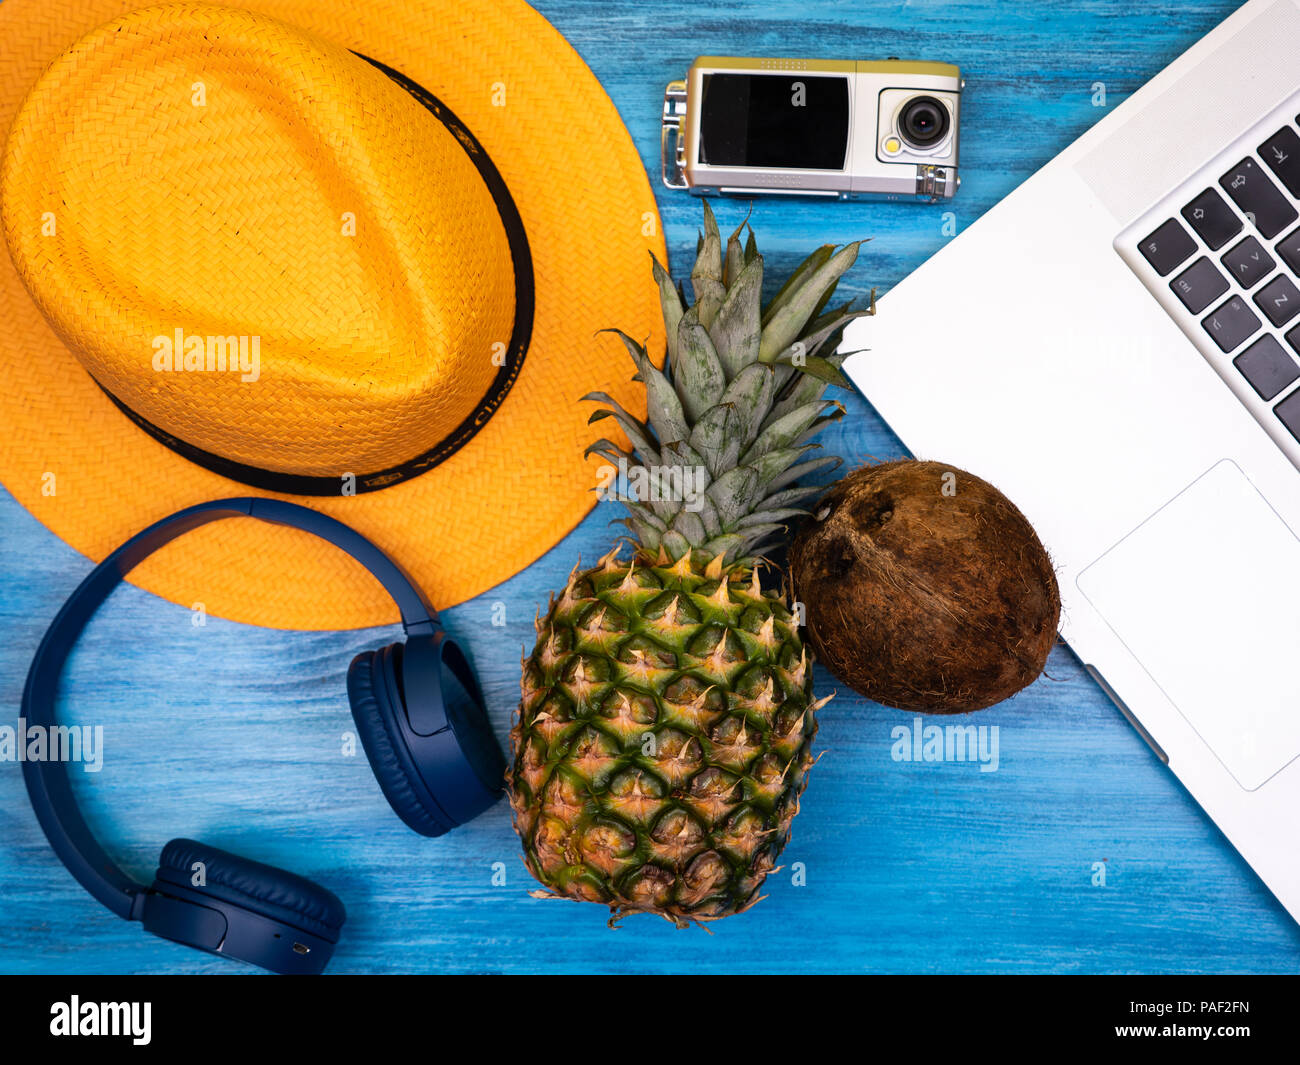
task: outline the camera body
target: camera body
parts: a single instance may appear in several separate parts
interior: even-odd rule
[[[956,65],[932,62],[789,59],[700,56],[692,64],[685,80],[670,82],[665,92],[661,139],[661,175],[667,188],[685,188],[697,195],[787,195],[849,199],[873,197],[918,198],[932,202],[952,197],[958,189],[958,131],[963,80]]]

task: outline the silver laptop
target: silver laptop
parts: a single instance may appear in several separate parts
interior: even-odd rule
[[[876,317],[855,323],[844,338],[849,376],[915,455],[960,465],[1000,486],[1034,523],[1057,566],[1063,603],[1061,634],[1161,759],[1165,761],[1294,917],[1300,920],[1300,324],[1300,0],[1252,0],[884,297]]]

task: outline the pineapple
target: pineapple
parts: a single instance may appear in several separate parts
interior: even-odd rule
[[[847,321],[874,310],[826,309],[838,279],[854,263],[859,245],[818,248],[765,307],[761,306],[763,261],[745,221],[724,244],[707,202],[692,280],[693,305],[651,256],[666,323],[667,363],[662,373],[640,343],[617,331],[647,391],[648,422],[639,421],[603,392],[582,397],[603,404],[590,421],[613,417],[631,443],[630,451],[602,438],[589,447],[640,484],[639,499],[622,496],[633,541],[628,558],[618,545],[590,569],[577,566],[538,622],[536,647],[522,663],[522,701],[511,734],[514,754],[506,781],[527,867],[547,890],[533,895],[593,901],[609,905],[611,925],[628,912],[656,912],[681,927],[738,913],[752,906],[787,841],[810,767],[816,712],[830,697],[813,701],[811,661],[784,593],[762,587],[760,554],[821,490],[796,483],[839,460],[812,457],[809,438],[844,409],[822,397],[828,383],[843,384],[834,350]]]

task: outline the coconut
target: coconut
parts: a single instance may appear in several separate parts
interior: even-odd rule
[[[1032,682],[1042,671],[1056,637],[1061,602],[1052,564],[1036,533],[1019,509],[992,485],[971,473],[935,462],[905,460],[858,468],[832,487],[790,547],[789,568],[797,601],[803,605],[809,639],[820,661],[841,681],[876,702],[907,710],[956,713],[978,710],[1002,701]]]

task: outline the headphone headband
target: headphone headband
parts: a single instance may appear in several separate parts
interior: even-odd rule
[[[28,723],[48,727],[55,725],[55,699],[59,677],[71,649],[92,616],[129,571],[154,552],[185,533],[213,521],[244,516],[309,532],[343,550],[368,570],[396,602],[407,636],[436,636],[440,631],[437,613],[403,570],[363,535],[327,515],[293,503],[267,498],[239,497],[199,504],[181,511],[150,526],[113,551],[86,576],[57,615],[38,648],[26,679],[20,713]],[[135,919],[147,888],[124,873],[95,840],[75,801],[66,763],[59,760],[23,761],[24,780],[37,817],[56,854],[87,891],[121,918]]]

